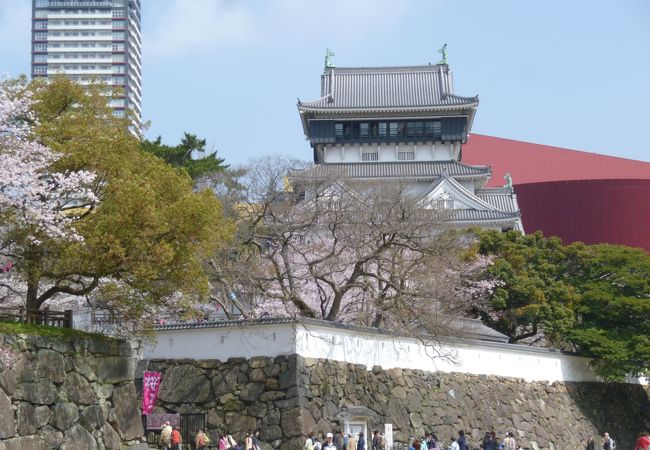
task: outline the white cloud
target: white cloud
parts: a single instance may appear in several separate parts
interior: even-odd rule
[[[143,51],[151,57],[176,55],[245,42],[249,41],[255,33],[252,16],[241,3],[230,0],[158,0],[143,7]]]

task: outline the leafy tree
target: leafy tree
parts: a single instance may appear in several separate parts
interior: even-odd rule
[[[608,379],[621,379],[630,374],[637,375],[648,374],[650,367],[650,325],[647,319],[650,312],[650,256],[644,250],[607,244],[589,245],[578,243],[562,246],[559,238],[545,238],[539,233],[523,236],[515,232],[501,233],[489,231],[476,231],[480,238],[479,251],[484,254],[497,256],[488,270],[500,283],[487,302],[474,306],[487,324],[509,335],[512,343],[527,338],[546,339],[551,345],[594,357],[599,372]]]
[[[478,302],[474,305],[474,310],[486,324],[509,336],[511,342],[534,341],[544,337],[552,339],[556,342],[561,341],[560,335],[573,324],[573,306],[580,298],[575,288],[564,276],[565,249],[558,238],[544,238],[539,232],[527,235],[522,235],[514,230],[504,233],[493,231],[475,230],[479,237],[479,253],[486,255],[496,256],[488,270],[489,274],[499,281],[488,301]]]
[[[24,285],[24,298],[28,308],[37,308],[60,295],[91,296],[97,306],[111,309],[133,319],[145,319],[158,307],[165,305],[177,308],[191,305],[208,294],[208,283],[202,268],[202,258],[214,252],[230,234],[231,226],[223,217],[220,203],[211,191],[193,192],[191,179],[185,172],[171,167],[163,161],[139,149],[139,141],[129,130],[128,119],[113,118],[100,86],[82,87],[62,77],[56,77],[46,84],[35,81],[30,87],[36,101],[33,107],[37,120],[33,125],[33,134],[39,142],[61,155],[50,168],[60,172],[86,170],[96,175],[92,185],[92,193],[97,202],[93,209],[81,206],[85,213],[75,223],[75,228],[81,239],[45,238],[37,242],[18,232],[13,234],[11,244],[14,267]]]
[[[297,163],[280,159],[264,159],[249,167],[239,198],[233,198],[238,215],[237,239],[222,254],[208,260],[214,288],[213,299],[227,311],[232,303],[245,316],[296,316],[367,325],[431,338],[459,330],[453,322],[466,308],[466,275],[484,270],[457,234],[448,229],[446,211],[422,208],[418,200],[409,195],[405,185],[316,178],[308,171],[294,171]]]
[[[143,140],[141,144],[141,149],[146,152],[150,153],[164,160],[172,166],[185,169],[190,176],[195,180],[217,173],[222,172],[230,166],[224,164],[225,159],[218,157],[216,152],[205,155],[206,139],[199,139],[196,135],[185,132],[179,144],[174,146],[163,144],[160,135],[153,141],[147,140]],[[191,155],[195,152],[200,152],[203,156],[194,160]]]
[[[580,293],[582,298],[575,310],[576,314],[576,323],[567,333],[567,338],[579,352],[596,357],[599,371],[609,378],[622,379],[627,375],[650,375],[650,280],[650,255],[641,249],[605,244],[588,246],[580,243],[568,245],[567,275]]]

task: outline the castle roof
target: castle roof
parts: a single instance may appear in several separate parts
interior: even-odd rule
[[[327,68],[322,77],[321,98],[313,101],[298,102],[298,109],[304,112],[371,111],[375,112],[440,110],[475,109],[478,104],[478,96],[466,97],[454,94],[452,75],[447,64],[419,66],[368,68]]]
[[[429,161],[395,162],[347,163],[335,163],[319,164],[302,171],[295,171],[290,175],[297,178],[306,176],[312,179],[325,178],[383,179],[398,179],[402,178],[413,179],[435,179],[444,174],[456,178],[486,178],[490,176],[492,170],[487,166],[476,166],[468,165],[452,160],[446,161]]]

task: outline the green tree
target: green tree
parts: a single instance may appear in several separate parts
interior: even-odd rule
[[[588,246],[580,243],[568,245],[567,276],[582,296],[576,308],[576,323],[567,333],[567,338],[580,353],[595,357],[599,372],[609,378],[622,380],[626,375],[648,375],[650,371],[650,281],[650,255],[643,250],[621,246],[604,244]]]
[[[621,380],[627,375],[647,375],[650,370],[650,324],[647,319],[650,312],[650,255],[643,250],[613,245],[586,245],[578,242],[563,247],[559,238],[544,238],[540,232],[525,236],[515,232],[501,233],[490,231],[478,231],[480,253],[496,256],[488,271],[501,282],[486,304],[478,305],[476,310],[487,324],[510,336],[511,342],[536,336],[545,338],[550,345],[596,358],[594,362],[600,374],[609,379]]]
[[[580,297],[575,288],[564,275],[565,249],[558,238],[545,238],[539,233],[523,235],[513,230],[505,233],[493,231],[479,231],[479,253],[496,257],[488,270],[489,274],[499,281],[488,301],[477,304],[475,310],[486,324],[509,336],[511,342],[544,338],[553,340],[556,345],[560,344],[564,331],[571,327],[574,321],[573,307]]]
[[[141,144],[142,150],[163,159],[169,164],[175,167],[182,168],[195,180],[217,173],[222,172],[230,166],[224,164],[225,159],[218,157],[216,152],[206,154],[206,139],[199,139],[196,135],[185,132],[179,144],[174,146],[163,144],[160,135],[153,141],[144,139]],[[203,154],[201,158],[193,159],[192,154],[196,152]]]
[[[209,295],[208,283],[202,268],[202,259],[219,248],[222,241],[231,236],[231,224],[223,217],[221,205],[212,191],[193,192],[193,181],[185,171],[171,167],[160,159],[140,150],[139,141],[129,130],[129,119],[113,118],[101,86],[82,87],[62,77],[56,77],[48,84],[33,81],[31,87],[37,102],[35,107],[38,123],[34,132],[39,141],[63,155],[55,164],[56,171],[88,170],[98,174],[93,188],[98,201],[94,209],[81,214],[74,227],[84,240],[55,239],[29,240],[17,233],[12,236],[16,253],[13,257],[19,275],[26,285],[26,303],[29,308],[37,308],[59,294],[82,296],[92,295],[101,305],[135,319],[145,318],[146,314],[160,306],[186,307]]]

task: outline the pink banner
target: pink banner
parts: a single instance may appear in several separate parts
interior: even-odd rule
[[[156,402],[162,377],[162,374],[158,372],[153,372],[145,371],[143,377],[143,386],[142,409],[142,414],[147,415],[151,413]]]

